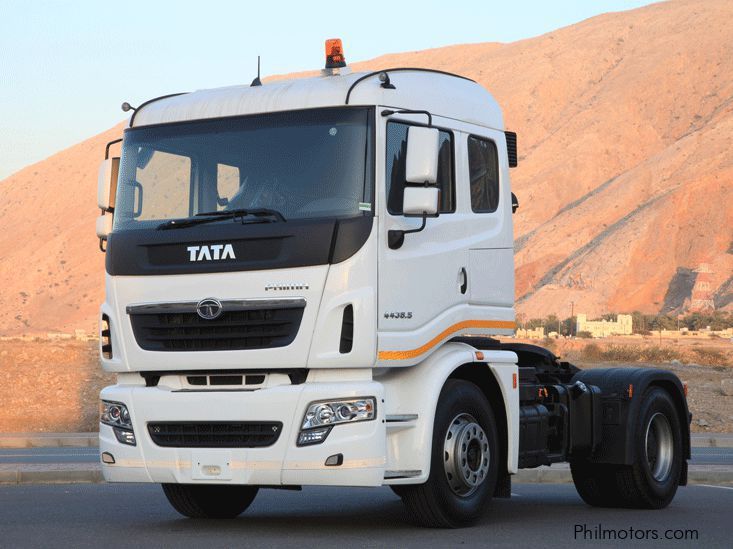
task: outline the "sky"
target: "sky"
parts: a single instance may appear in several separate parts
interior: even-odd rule
[[[120,2],[96,1],[0,0],[0,179],[113,126],[127,117],[119,108],[123,100],[135,105],[158,95],[250,82],[255,75],[257,54],[262,56],[262,76],[322,68],[325,38],[342,38],[347,62],[367,60],[383,54],[418,50],[462,43],[510,42],[542,34],[605,12],[626,10],[651,3],[647,0],[518,0],[511,2],[490,0],[438,1],[429,0],[296,1],[292,0],[246,1],[129,0]]]

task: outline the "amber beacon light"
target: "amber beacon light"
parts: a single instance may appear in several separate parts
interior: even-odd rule
[[[326,62],[325,67],[326,69],[339,68],[347,66],[343,52],[343,48],[341,39],[328,39],[325,43]]]

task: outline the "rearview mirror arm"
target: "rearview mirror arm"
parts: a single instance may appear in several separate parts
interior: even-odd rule
[[[432,116],[430,112],[426,110],[420,110],[402,109],[396,110],[386,109],[381,111],[380,115],[384,117],[389,116],[396,114],[423,114],[427,116],[428,120],[428,127],[432,127]]]
[[[422,222],[420,227],[416,229],[406,230],[388,230],[388,245],[390,249],[398,249],[402,246],[404,242],[404,238],[405,234],[420,232],[426,228],[427,213],[423,212],[422,218]]]
[[[122,142],[123,138],[121,138],[108,142],[105,149],[105,160],[109,159],[110,147],[115,144]]]

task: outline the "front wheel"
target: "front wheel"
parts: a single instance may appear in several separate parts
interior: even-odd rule
[[[257,495],[258,487],[254,486],[201,485],[185,484],[163,484],[162,488],[170,504],[181,514],[190,518],[235,518],[248,508]]]
[[[460,380],[448,380],[442,390],[439,398],[433,430],[430,473],[426,484],[400,486],[397,491],[411,516],[420,525],[430,527],[455,528],[475,522],[481,515],[492,497],[497,482],[499,457],[497,432],[493,413],[485,396],[475,384]]]

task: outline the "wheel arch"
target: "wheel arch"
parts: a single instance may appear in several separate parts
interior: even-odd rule
[[[501,455],[505,458],[500,471],[512,473],[517,471],[518,449],[518,391],[512,388],[513,376],[517,374],[516,354],[509,351],[480,351],[484,356],[483,361],[477,361],[476,349],[467,344],[450,342],[444,345],[424,361],[412,367],[394,368],[375,379],[385,387],[386,415],[417,414],[418,418],[414,426],[409,428],[391,427],[388,419],[388,451],[396,460],[391,463],[388,454],[388,468],[396,468],[400,470],[421,470],[421,475],[410,478],[390,480],[389,484],[410,484],[426,482],[430,468],[430,452],[414,452],[415,448],[430,447],[439,394],[448,379],[463,379],[475,383],[484,394],[488,396],[497,421]]]

